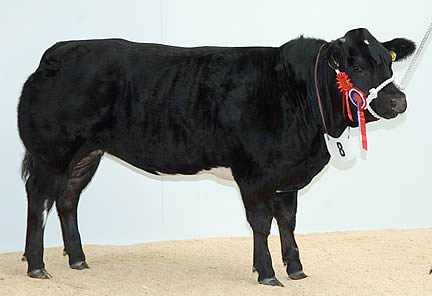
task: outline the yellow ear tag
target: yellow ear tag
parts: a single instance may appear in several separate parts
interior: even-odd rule
[[[390,51],[391,56],[392,60],[392,62],[395,62],[397,57],[397,56],[396,52],[392,51]]]

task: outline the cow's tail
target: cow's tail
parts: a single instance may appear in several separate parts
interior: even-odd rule
[[[24,157],[22,161],[21,170],[21,176],[24,181],[27,181],[31,174],[33,169],[33,161],[29,153],[26,150]]]

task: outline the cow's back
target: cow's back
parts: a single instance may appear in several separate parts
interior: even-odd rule
[[[175,172],[191,173],[204,167],[227,165],[231,151],[242,135],[246,135],[254,116],[254,110],[244,113],[247,108],[256,109],[258,99],[267,99],[258,93],[263,80],[270,84],[276,48],[228,48],[216,47],[184,48],[153,44],[141,44],[118,39],[104,40],[72,41],[57,43],[45,53],[37,70],[26,82],[20,104],[20,131],[30,146],[66,145],[77,149],[88,142],[97,142],[101,149],[117,156],[137,166],[170,173]],[[61,157],[63,152],[59,150],[54,153]],[[35,126],[29,134],[30,125]]]

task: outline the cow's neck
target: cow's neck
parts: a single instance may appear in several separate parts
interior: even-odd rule
[[[327,132],[334,137],[339,137],[348,126],[343,111],[342,100],[342,96],[338,89],[336,81],[336,71],[329,66],[329,62],[326,56],[326,48],[325,45],[318,63],[318,82],[319,88],[318,88],[320,100],[323,107],[323,114],[325,123],[327,127]],[[319,112],[318,99],[318,95],[316,90],[313,95],[317,107]],[[319,48],[316,49],[316,54],[318,54]],[[322,122],[322,115],[319,114],[320,118]],[[315,81],[313,80],[315,86]]]
[[[323,40],[299,38],[299,39],[289,42],[281,47],[279,61],[277,68],[279,75],[279,80],[286,96],[291,101],[298,101],[297,106],[302,109],[297,111],[303,113],[304,118],[311,126],[315,126],[317,132],[324,133],[323,120],[319,108],[317,95],[315,87],[314,72],[316,57],[320,48],[325,42]],[[321,53],[318,66],[318,82],[324,118],[328,133],[334,137],[339,137],[346,128],[347,124],[342,111],[342,98],[337,88],[335,71],[328,66],[328,61],[326,57],[326,47],[324,46]]]

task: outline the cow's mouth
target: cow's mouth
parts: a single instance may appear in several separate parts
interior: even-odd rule
[[[392,119],[398,116],[398,115],[402,113],[400,113],[396,111],[393,110],[391,111],[386,112],[381,115],[384,119],[388,119],[386,120]]]

